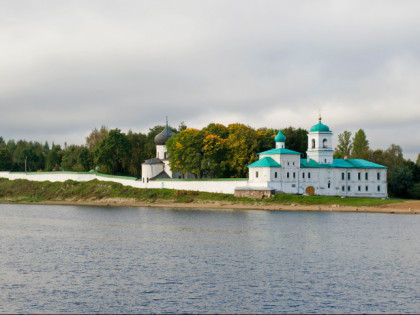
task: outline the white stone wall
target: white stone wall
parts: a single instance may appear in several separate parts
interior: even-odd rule
[[[63,182],[67,180],[81,181],[89,181],[95,179],[102,181],[108,181],[117,182],[127,186],[139,188],[164,188],[182,190],[189,190],[220,193],[233,194],[236,187],[248,186],[248,181],[241,180],[215,181],[198,181],[185,181],[182,180],[178,181],[151,181],[148,183],[141,180],[134,180],[115,177],[101,176],[94,173],[90,174],[84,174],[61,172],[20,173],[0,172],[0,177],[12,180],[19,179],[26,179],[32,181],[40,181]]]
[[[386,198],[387,194],[386,169],[353,169],[303,168],[299,170],[292,169],[266,168],[257,168],[262,176],[261,180],[256,180],[254,172],[250,170],[250,177],[249,181],[238,180],[218,181],[183,180],[155,181],[144,182],[141,180],[135,180],[116,177],[110,177],[98,175],[94,173],[90,174],[84,174],[61,172],[20,173],[0,172],[0,177],[7,178],[11,180],[20,179],[25,179],[33,181],[40,181],[63,182],[67,180],[81,181],[89,181],[95,179],[102,181],[111,181],[138,188],[165,188],[181,190],[190,190],[233,194],[236,187],[266,187],[292,194],[304,194],[308,186],[314,187],[316,195],[359,197],[365,197]],[[263,179],[267,176],[272,180],[267,181]],[[274,174],[277,170],[278,177],[276,180]],[[341,174],[344,173],[344,180]],[[330,181],[330,187],[327,186]],[[360,172],[360,180],[358,175]]]
[[[303,168],[298,170],[291,168],[286,168],[282,170],[281,182],[272,180],[268,183],[268,187],[280,190],[286,193],[295,194],[301,194],[305,193],[308,187],[313,187],[316,195],[355,197],[362,197],[387,198],[387,183],[386,179],[387,169],[367,169],[323,168]]]

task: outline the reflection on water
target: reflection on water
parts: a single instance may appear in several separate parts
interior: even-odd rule
[[[420,282],[418,274],[420,255],[420,216],[383,214],[203,210],[189,210],[150,208],[118,208],[27,205],[0,205],[0,311],[7,313],[49,313],[53,312],[82,313],[156,313],[169,312],[220,313],[417,313],[420,309]]]

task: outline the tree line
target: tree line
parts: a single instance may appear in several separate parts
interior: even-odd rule
[[[149,130],[147,134],[131,132],[131,130],[126,134],[119,129],[110,129],[104,126],[98,129],[94,128],[86,138],[86,145],[66,145],[62,146],[54,143],[50,146],[47,141],[43,144],[37,142],[22,140],[17,141],[12,140],[6,141],[0,136],[0,170],[5,171],[26,171],[30,172],[47,171],[64,171],[87,172],[93,170],[109,174],[133,175],[131,176],[141,177],[141,164],[144,160],[155,156],[156,152],[154,141],[154,137],[161,132],[164,126],[158,125]]]
[[[406,198],[420,199],[420,153],[418,156],[416,162],[404,159],[402,149],[399,145],[391,144],[388,149],[384,150],[378,149],[373,150],[369,146],[369,142],[363,129],[359,129],[352,138],[352,132],[346,131],[338,135],[338,144],[334,153],[334,158],[358,158],[367,160],[388,167],[387,177],[388,183],[388,191],[391,196]]]
[[[119,129],[110,129],[104,126],[98,129],[94,128],[87,137],[85,145],[59,145],[22,140],[16,141],[12,140],[6,141],[0,136],[0,171],[71,171],[86,172],[93,170],[109,174],[131,175],[137,177],[141,177],[141,164],[147,159],[156,157],[155,136],[163,130],[164,126],[158,125],[149,129],[148,133],[123,132]],[[169,128],[176,133],[166,142],[171,167],[182,173],[192,173],[198,178],[243,178],[248,176],[247,166],[258,159],[257,153],[274,148],[274,138],[279,130],[267,128],[255,129],[247,125],[238,123],[227,125],[212,123],[201,129],[187,128],[183,122],[178,128]],[[334,153],[334,158],[362,158],[388,167],[388,177],[389,193],[394,196],[420,199],[420,153],[416,163],[404,159],[401,147],[393,143],[387,150],[371,149],[364,130],[360,129],[352,136],[352,132],[346,131],[338,135],[338,143]],[[285,148],[300,152],[302,158],[306,158],[308,132],[301,128],[288,127],[281,130],[286,137]]]
[[[212,123],[200,130],[192,128],[185,129],[173,136],[167,141],[166,145],[170,159],[170,167],[184,174],[191,173],[198,178],[243,178],[248,176],[248,171],[247,166],[258,159],[256,153],[274,148],[274,138],[279,130],[275,129],[262,128],[256,129],[246,125],[237,123],[226,126],[216,123]],[[291,149],[301,152],[305,152],[307,147],[307,131],[300,128],[296,129],[291,127],[282,130],[287,139],[286,145]]]

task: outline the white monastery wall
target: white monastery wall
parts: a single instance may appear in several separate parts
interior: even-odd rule
[[[33,181],[40,181],[63,182],[70,180],[78,181],[82,182],[96,179],[102,181],[108,181],[117,182],[127,186],[139,188],[164,188],[180,190],[189,190],[198,191],[219,193],[234,194],[235,188],[240,187],[247,186],[248,181],[240,180],[216,181],[207,180],[203,181],[198,180],[196,181],[190,180],[186,181],[182,180],[178,181],[174,180],[166,181],[151,181],[148,183],[144,183],[140,180],[134,180],[115,177],[102,176],[94,173],[90,174],[69,173],[65,172],[49,173],[24,173],[0,172],[0,178],[8,178],[9,180],[22,179]]]

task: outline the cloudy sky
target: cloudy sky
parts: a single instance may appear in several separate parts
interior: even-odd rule
[[[415,159],[420,151],[420,1],[402,1],[336,0],[326,1],[236,0],[145,1],[69,0],[31,1],[0,0],[0,135],[4,138],[82,144],[92,129],[103,125],[125,131],[146,132],[156,124],[164,124],[165,116],[169,116],[170,124],[177,127],[183,120],[188,127],[202,128],[210,122],[229,123],[239,122],[258,127],[282,128],[292,126],[308,129],[317,122],[318,111],[321,107],[323,120],[337,135],[345,130],[354,131],[365,129],[371,148],[387,149],[391,143],[401,145],[406,158]]]

